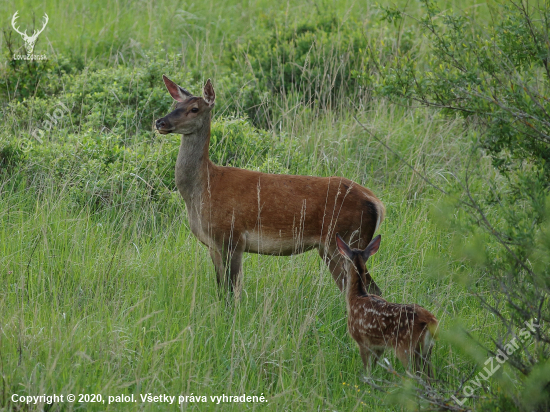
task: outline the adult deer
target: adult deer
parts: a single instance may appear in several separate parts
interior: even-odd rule
[[[155,122],[160,134],[177,133],[182,134],[175,170],[176,185],[185,202],[191,231],[208,248],[216,270],[218,284],[236,290],[240,280],[243,252],[282,256],[300,253],[313,249],[317,249],[329,268],[339,288],[344,289],[343,266],[337,252],[334,233],[340,232],[347,241],[365,248],[384,218],[385,209],[383,203],[369,190],[347,179],[339,177],[318,177],[268,174],[239,168],[217,166],[209,160],[211,112],[215,102],[215,92],[210,79],[206,82],[202,98],[193,95],[163,75],[164,82],[170,94],[177,101],[174,111]],[[374,285],[376,293],[380,294],[378,287]]]

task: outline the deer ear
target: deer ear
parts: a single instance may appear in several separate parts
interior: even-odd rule
[[[163,80],[168,90],[171,95],[176,101],[183,102],[184,100],[192,95],[190,92],[180,86],[179,86],[164,75],[163,76]]]
[[[204,99],[209,106],[213,106],[215,101],[215,92],[212,84],[210,79],[208,79],[204,87],[203,94]]]
[[[363,258],[366,262],[367,259],[378,251],[381,241],[381,235],[379,235],[373,239],[362,253],[363,257]]]
[[[337,232],[336,236],[336,240],[338,249],[341,255],[351,260],[353,259],[353,252],[350,248],[341,237]]]

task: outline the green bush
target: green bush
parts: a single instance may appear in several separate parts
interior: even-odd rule
[[[550,61],[550,9],[545,2],[534,4],[510,0],[492,5],[493,24],[481,26],[466,12],[441,11],[431,0],[424,0],[426,15],[419,22],[432,43],[426,60],[420,61],[412,54],[404,55],[385,68],[377,91],[397,101],[412,100],[427,106],[440,108],[443,114],[460,115],[471,132],[473,160],[462,178],[458,175],[447,190],[453,194],[441,215],[456,239],[457,260],[467,262],[462,273],[465,284],[479,299],[484,308],[498,319],[499,330],[487,352],[494,356],[525,327],[524,322],[532,320],[540,325],[530,340],[521,343],[520,349],[510,354],[505,368],[508,378],[499,380],[496,386],[491,385],[489,400],[483,400],[478,406],[480,410],[506,410],[547,411],[550,404],[550,376],[549,372],[550,336],[546,324],[550,318],[548,299],[550,292],[548,261],[550,254],[549,230],[550,212]],[[490,155],[495,170],[492,174],[479,167],[485,154]],[[397,10],[388,10],[387,17],[394,19],[401,16]],[[483,280],[472,278],[471,273],[484,273]]]
[[[269,126],[271,118],[270,93],[259,86],[255,77],[250,73],[244,73],[229,72],[216,78],[214,82],[217,95],[214,112],[222,116],[232,116],[249,118],[255,126],[261,127],[265,127]]]
[[[494,165],[501,171],[506,173],[528,161],[540,167],[550,183],[550,115],[549,84],[550,78],[549,9],[514,1],[507,1],[492,8],[495,24],[483,28],[467,14],[442,13],[431,1],[425,0],[427,14],[421,21],[421,25],[433,45],[425,60],[420,61],[411,53],[399,57],[384,69],[384,80],[377,89],[386,97],[412,99],[426,105],[441,108],[448,113],[459,114],[473,123],[481,125],[484,130],[480,144],[492,157]],[[396,10],[387,14],[395,19]]]
[[[247,114],[257,126],[270,127],[282,113],[275,107],[286,99],[288,107],[315,105],[320,108],[335,108],[349,105],[348,98],[361,96],[370,89],[380,67],[385,65],[388,60],[397,53],[412,53],[414,30],[402,30],[397,42],[391,28],[381,28],[379,20],[362,19],[352,15],[344,19],[328,13],[316,12],[292,25],[278,15],[263,15],[259,17],[258,30],[236,43],[229,45],[225,54],[225,64],[233,73],[239,73],[241,78],[247,77],[246,82],[237,82],[246,89],[251,86],[243,102]],[[376,32],[378,36],[372,37],[370,32]]]
[[[145,60],[143,65],[135,68],[122,65],[112,68],[102,68],[88,67],[82,70],[67,72],[48,62],[38,66],[40,82],[35,94],[19,93],[4,106],[3,110],[8,126],[14,133],[18,133],[22,126],[30,131],[40,128],[46,132],[51,130],[50,119],[53,111],[58,107],[66,107],[71,114],[62,119],[62,124],[56,124],[55,128],[70,127],[74,131],[92,128],[98,132],[106,130],[118,134],[122,134],[129,138],[143,131],[151,131],[154,126],[154,120],[170,112],[173,102],[161,80],[164,73],[197,95],[201,95],[204,82],[202,74],[196,71],[184,72],[180,71],[174,62],[180,59],[181,55],[170,55],[166,57],[153,56]],[[266,93],[259,90],[250,74],[242,76],[232,72],[227,72],[213,79],[217,94],[217,100],[214,112],[223,116],[264,116],[262,102],[267,100]],[[31,80],[25,78],[22,73],[17,73],[9,70],[0,75],[5,83],[17,81],[21,84],[32,84]]]
[[[294,174],[304,170],[307,163],[307,158],[296,139],[291,139],[284,134],[278,136],[260,129],[255,129],[246,119],[232,118],[216,120],[213,124],[211,134],[210,153],[212,160],[217,164],[247,168],[264,172]]]
[[[292,26],[272,16],[262,16],[260,23],[264,28],[264,35],[249,36],[242,42],[229,48],[226,57],[228,64],[234,71],[247,72],[249,67],[258,81],[259,87],[273,94],[285,94],[297,92],[303,95],[306,102],[318,102],[325,105],[331,104],[333,99],[343,93],[352,92],[358,85],[353,74],[370,70],[368,55],[368,42],[363,21],[351,17],[344,21],[332,15],[314,15],[309,19]]]
[[[65,74],[60,78],[64,88],[63,92],[43,97],[37,97],[32,102],[32,110],[29,110],[29,104],[26,100],[12,103],[11,107],[14,111],[15,118],[20,122],[26,122],[30,124],[36,119],[47,119],[46,115],[51,112],[58,103],[63,103],[70,111],[70,122],[73,127],[80,129],[88,127],[99,131],[106,128],[113,132],[130,136],[137,133],[141,130],[151,130],[154,119],[163,115],[169,111],[173,100],[168,97],[162,81],[162,74],[168,69],[163,65],[164,61],[154,60],[142,68],[133,69],[125,66],[120,66],[114,69],[105,68],[97,70],[87,69],[75,74]],[[39,123],[35,127],[42,127]]]
[[[132,200],[137,203],[150,200],[163,201],[170,198],[170,192],[175,191],[175,166],[181,135],[156,136],[150,132],[142,132],[129,142],[125,135],[107,131],[99,132],[89,127],[77,134],[65,129],[54,129],[47,140],[38,143],[29,135],[19,138],[4,135],[0,141],[0,170],[5,174],[13,173],[18,167],[24,169],[27,176],[47,175],[61,184],[67,184],[76,203],[80,205],[89,203],[98,204],[109,204]],[[290,139],[285,135],[277,136],[262,130],[255,129],[247,120],[238,118],[220,118],[212,122],[210,154],[215,163],[274,173],[296,173],[307,168],[307,159],[298,146],[298,141]]]
[[[25,153],[18,144],[14,141],[13,141],[1,146],[0,147],[0,176],[4,173],[8,174],[16,167],[24,161],[25,157]]]

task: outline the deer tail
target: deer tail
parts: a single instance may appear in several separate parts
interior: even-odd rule
[[[380,226],[385,217],[385,212],[386,212],[384,204],[380,201],[378,200],[375,204],[377,215],[377,220],[374,233],[375,232],[376,232]]]

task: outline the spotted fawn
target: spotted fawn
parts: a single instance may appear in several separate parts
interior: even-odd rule
[[[401,304],[391,303],[380,297],[367,292],[369,284],[372,280],[365,266],[367,259],[378,251],[381,240],[380,235],[373,239],[364,250],[351,249],[337,233],[336,237],[338,250],[346,259],[346,299],[348,318],[348,329],[351,336],[358,344],[362,360],[369,376],[371,372],[373,355],[377,361],[386,348],[392,348],[400,361],[407,369],[411,360],[415,371],[425,372],[429,379],[432,375],[429,359],[438,327],[438,322],[434,315],[419,305],[413,304]]]

